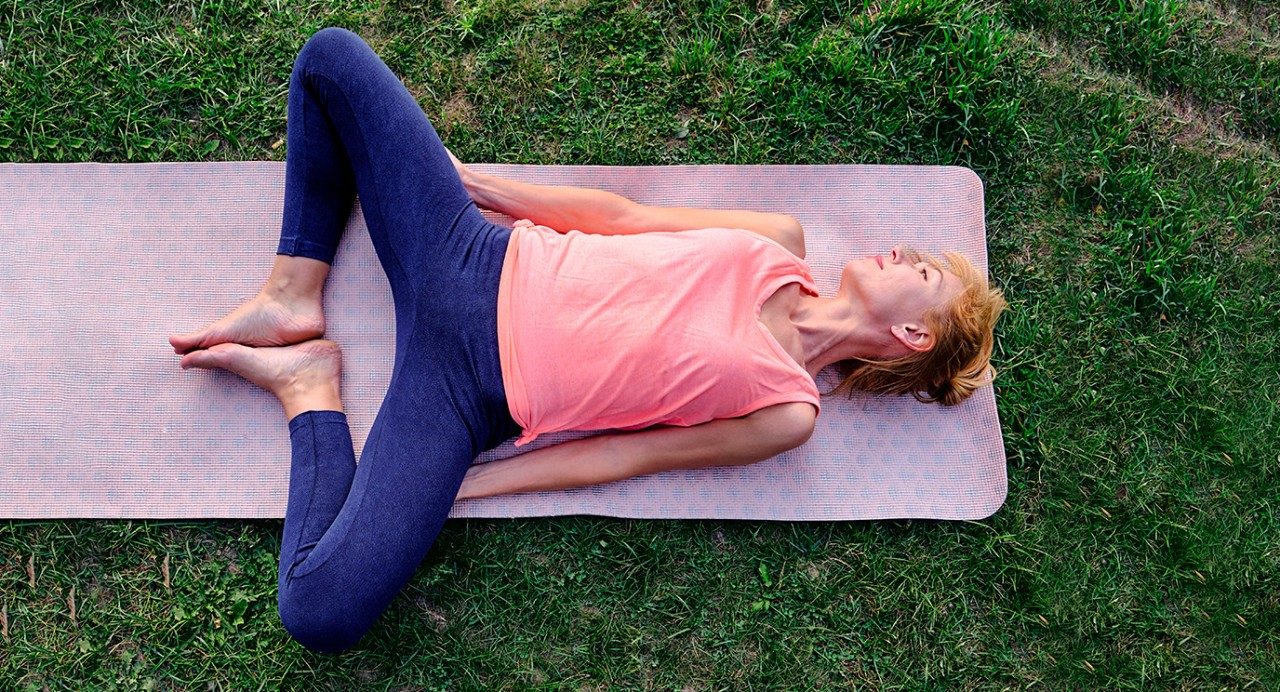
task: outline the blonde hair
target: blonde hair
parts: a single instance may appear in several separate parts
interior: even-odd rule
[[[910,394],[922,403],[938,402],[945,406],[960,404],[979,387],[994,379],[996,371],[989,363],[994,343],[993,329],[1000,313],[1008,307],[1001,291],[990,287],[984,274],[978,271],[963,255],[953,252],[943,252],[948,266],[944,267],[933,257],[908,249],[901,250],[912,263],[924,261],[938,269],[949,271],[959,278],[965,287],[951,302],[927,310],[921,318],[935,338],[931,349],[888,360],[848,359],[836,363],[842,378],[841,383],[824,395],[860,390],[885,394]]]

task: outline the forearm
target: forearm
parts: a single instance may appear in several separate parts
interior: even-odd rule
[[[610,453],[610,434],[604,434],[545,447],[509,458],[470,466],[456,499],[469,499],[515,493],[564,489],[603,483],[630,477],[630,472],[621,461]]]
[[[631,212],[637,203],[622,196],[607,191],[587,188],[532,184],[473,172],[463,183],[478,206],[500,212],[517,219],[526,218],[537,224],[547,226],[561,232],[576,230],[586,233],[611,234],[618,232],[619,222]]]

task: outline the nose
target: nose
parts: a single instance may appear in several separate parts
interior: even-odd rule
[[[895,263],[898,262],[900,255],[899,248],[896,246],[891,249],[890,257],[891,255],[891,261]]]

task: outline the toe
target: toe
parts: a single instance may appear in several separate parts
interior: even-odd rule
[[[233,345],[225,344],[219,344],[209,348],[195,349],[184,355],[180,362],[181,368],[186,369],[193,367],[210,369],[215,368],[229,369],[230,360],[233,356]]]
[[[188,369],[193,367],[200,368],[211,368],[216,366],[215,362],[216,354],[206,349],[197,349],[187,353],[180,359],[180,366],[184,369]]]
[[[176,334],[169,337],[170,342],[177,352],[181,352],[190,350],[196,347],[201,339],[202,332],[191,332],[183,334]]]

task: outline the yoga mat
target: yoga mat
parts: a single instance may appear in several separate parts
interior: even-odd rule
[[[271,270],[279,232],[284,188],[284,162],[249,161],[122,164],[0,164],[0,518],[281,518],[287,499],[290,441],[282,408],[274,396],[228,371],[182,370],[166,336],[203,327],[255,295]],[[980,519],[997,511],[1007,493],[1005,459],[993,391],[988,385],[958,407],[919,404],[909,397],[827,396],[812,439],[801,447],[754,465],[667,472],[587,488],[458,501],[450,517],[512,517],[582,514],[624,517],[813,520],[897,518]],[[785,212],[799,219],[806,229],[807,259],[822,296],[833,295],[844,262],[901,243],[927,250],[955,249],[986,269],[983,186],[969,168],[868,165],[762,165],[572,166],[470,164],[478,171],[530,182],[603,188],[647,204]],[[389,285],[375,254],[357,201],[325,289],[327,335],[344,349],[343,399],[358,457],[390,380],[394,349],[394,316]],[[544,435],[519,453],[604,431],[574,431]],[[514,454],[513,439],[477,458],[480,464]],[[829,391],[837,382],[834,365],[819,373],[819,391]],[[485,209],[489,220],[508,225],[515,220]]]

